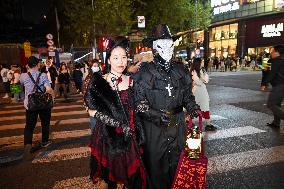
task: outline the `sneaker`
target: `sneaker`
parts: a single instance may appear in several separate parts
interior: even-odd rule
[[[217,130],[217,127],[213,126],[215,125],[209,124],[211,125],[206,125],[205,130],[206,131],[213,131]]]
[[[267,123],[267,126],[274,128],[280,128],[280,125],[278,125],[272,122],[273,123]]]
[[[41,147],[44,148],[45,148],[52,144],[52,141],[49,140],[49,141],[41,143]]]

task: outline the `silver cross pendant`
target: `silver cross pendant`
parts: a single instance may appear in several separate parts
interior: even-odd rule
[[[168,90],[169,96],[172,96],[171,90],[174,88],[170,86],[170,85],[169,83],[167,87],[164,87]]]

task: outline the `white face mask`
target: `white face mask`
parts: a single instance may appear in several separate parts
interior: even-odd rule
[[[98,67],[94,67],[94,66],[91,68],[93,73],[101,71],[100,70],[100,68]]]
[[[174,44],[172,39],[159,39],[155,41],[153,41],[153,49],[155,49],[160,56],[167,62],[169,62],[171,59],[173,55],[174,49]]]

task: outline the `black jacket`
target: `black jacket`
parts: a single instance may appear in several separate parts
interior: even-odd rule
[[[55,67],[52,66],[48,68],[48,72],[49,71],[52,82],[54,83],[56,79],[57,76],[58,78],[58,74],[57,71]],[[46,73],[47,75],[47,70],[45,65],[44,67],[42,67],[41,71],[42,73]]]
[[[272,86],[275,86],[280,84],[284,84],[284,56],[280,56],[269,60],[270,63],[271,61],[271,70],[269,75],[266,81],[266,83],[271,83]]]

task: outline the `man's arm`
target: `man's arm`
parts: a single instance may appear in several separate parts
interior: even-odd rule
[[[277,62],[272,59],[267,62],[271,62],[271,70],[267,78],[264,82],[266,84],[271,83],[274,78],[279,70],[280,66],[278,63],[279,62]]]

